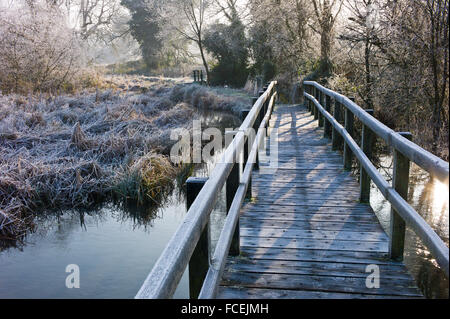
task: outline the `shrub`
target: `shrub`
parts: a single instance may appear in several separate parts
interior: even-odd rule
[[[57,8],[36,4],[31,8],[27,6],[15,8],[11,8],[6,12],[0,12],[0,89],[4,92],[12,92],[47,91],[64,88],[68,90],[72,90],[81,59],[81,50],[75,34],[66,24],[65,18]]]

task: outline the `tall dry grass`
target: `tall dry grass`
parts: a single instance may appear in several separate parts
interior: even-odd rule
[[[178,172],[186,172],[186,167],[174,167],[167,158],[174,142],[170,140],[170,130],[184,128],[190,130],[194,119],[200,119],[198,109],[205,109],[238,113],[242,108],[250,106],[250,99],[240,93],[229,90],[210,89],[196,85],[180,84],[172,80],[157,80],[144,77],[111,79],[111,89],[102,91],[84,91],[74,95],[0,95],[0,236],[6,238],[18,238],[32,227],[32,215],[43,209],[89,207],[109,198],[117,198],[142,204],[146,202],[158,202],[161,196],[170,190]]]

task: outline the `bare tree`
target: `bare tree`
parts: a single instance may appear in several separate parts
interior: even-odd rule
[[[162,8],[163,12],[161,14],[165,20],[169,22],[170,25],[186,39],[195,43],[198,47],[203,65],[206,73],[208,84],[210,75],[209,67],[206,58],[205,49],[203,44],[205,27],[206,25],[206,14],[211,4],[211,0],[174,0],[168,1],[167,5]]]
[[[318,25],[318,31],[314,26],[313,29],[320,34],[321,40],[320,42],[321,50],[320,58],[321,62],[321,73],[326,75],[331,73],[331,60],[330,58],[334,35],[334,26],[336,19],[340,12],[343,4],[343,0],[332,0],[330,3],[330,0],[312,0],[314,10]]]

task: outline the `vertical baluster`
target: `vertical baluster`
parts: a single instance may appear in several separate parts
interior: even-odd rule
[[[333,126],[332,135],[332,150],[338,150],[340,147],[342,143],[342,137],[334,127]],[[333,116],[337,122],[341,122],[341,106],[339,102],[335,100],[334,99],[334,103]]]
[[[326,119],[325,118],[324,127],[324,137],[330,138],[332,134],[332,126],[330,122]],[[327,95],[325,95],[325,110],[329,113],[331,113],[331,97]]]
[[[360,164],[360,202],[365,203],[370,203],[370,185],[371,181],[369,176],[366,172],[364,168]],[[372,159],[373,139],[373,132],[366,125],[362,124],[362,128],[361,149],[370,160]],[[373,116],[374,111],[370,109],[365,110],[369,115]]]
[[[319,114],[317,106],[313,103],[314,113],[314,120],[318,120]],[[317,101],[318,99],[318,94],[319,90],[315,87],[314,88],[314,96]]]
[[[234,158],[233,161],[233,167],[226,181],[226,203],[227,215],[233,201],[240,182],[240,165],[239,161]],[[240,240],[239,223],[238,221],[233,237],[229,253],[231,256],[235,256],[239,255],[240,251]],[[237,132],[228,132],[225,134],[235,135]],[[226,141],[232,141],[232,138],[227,138],[226,136]]]
[[[321,112],[318,109],[319,124],[318,122],[319,127],[323,127],[324,125],[324,118]],[[318,99],[319,103],[323,108],[324,103],[323,102],[323,97],[324,95],[322,91],[320,89],[318,93]]]
[[[243,156],[243,169],[245,169],[245,167],[248,161],[249,153],[253,144],[254,139],[251,133],[249,134],[251,135],[246,136],[246,140],[244,145]],[[246,196],[247,199],[251,199],[252,195],[252,186],[251,175],[248,184],[248,186]],[[249,109],[246,109],[241,111],[241,119],[243,122],[248,115],[250,111]]]
[[[399,261],[403,260],[405,233],[406,226],[405,222],[399,214],[393,209],[391,209],[390,228],[390,258]],[[400,195],[403,199],[407,200],[408,192],[409,180],[410,162],[408,158],[394,148],[394,160],[393,183],[393,187]],[[407,139],[412,140],[412,134],[408,132],[398,133]]]
[[[345,127],[346,131],[350,134],[353,139],[354,136],[354,116],[352,112],[346,107],[345,108]],[[348,144],[344,142],[344,169],[347,170],[351,170],[352,166],[352,161],[353,155],[352,151],[348,145]],[[354,98],[349,98],[353,101],[354,101]]]
[[[197,299],[209,268],[209,249],[210,245],[209,222],[208,222],[202,232],[199,240],[189,262],[189,283],[190,299]],[[186,182],[186,201],[187,211],[189,209],[204,185],[207,182],[208,178],[191,177]]]

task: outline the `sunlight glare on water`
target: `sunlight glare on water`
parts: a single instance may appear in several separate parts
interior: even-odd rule
[[[448,184],[445,184],[437,180],[434,180],[432,186],[431,197],[432,195],[432,211],[435,212],[439,212],[439,213],[448,208],[449,200],[449,188]]]

